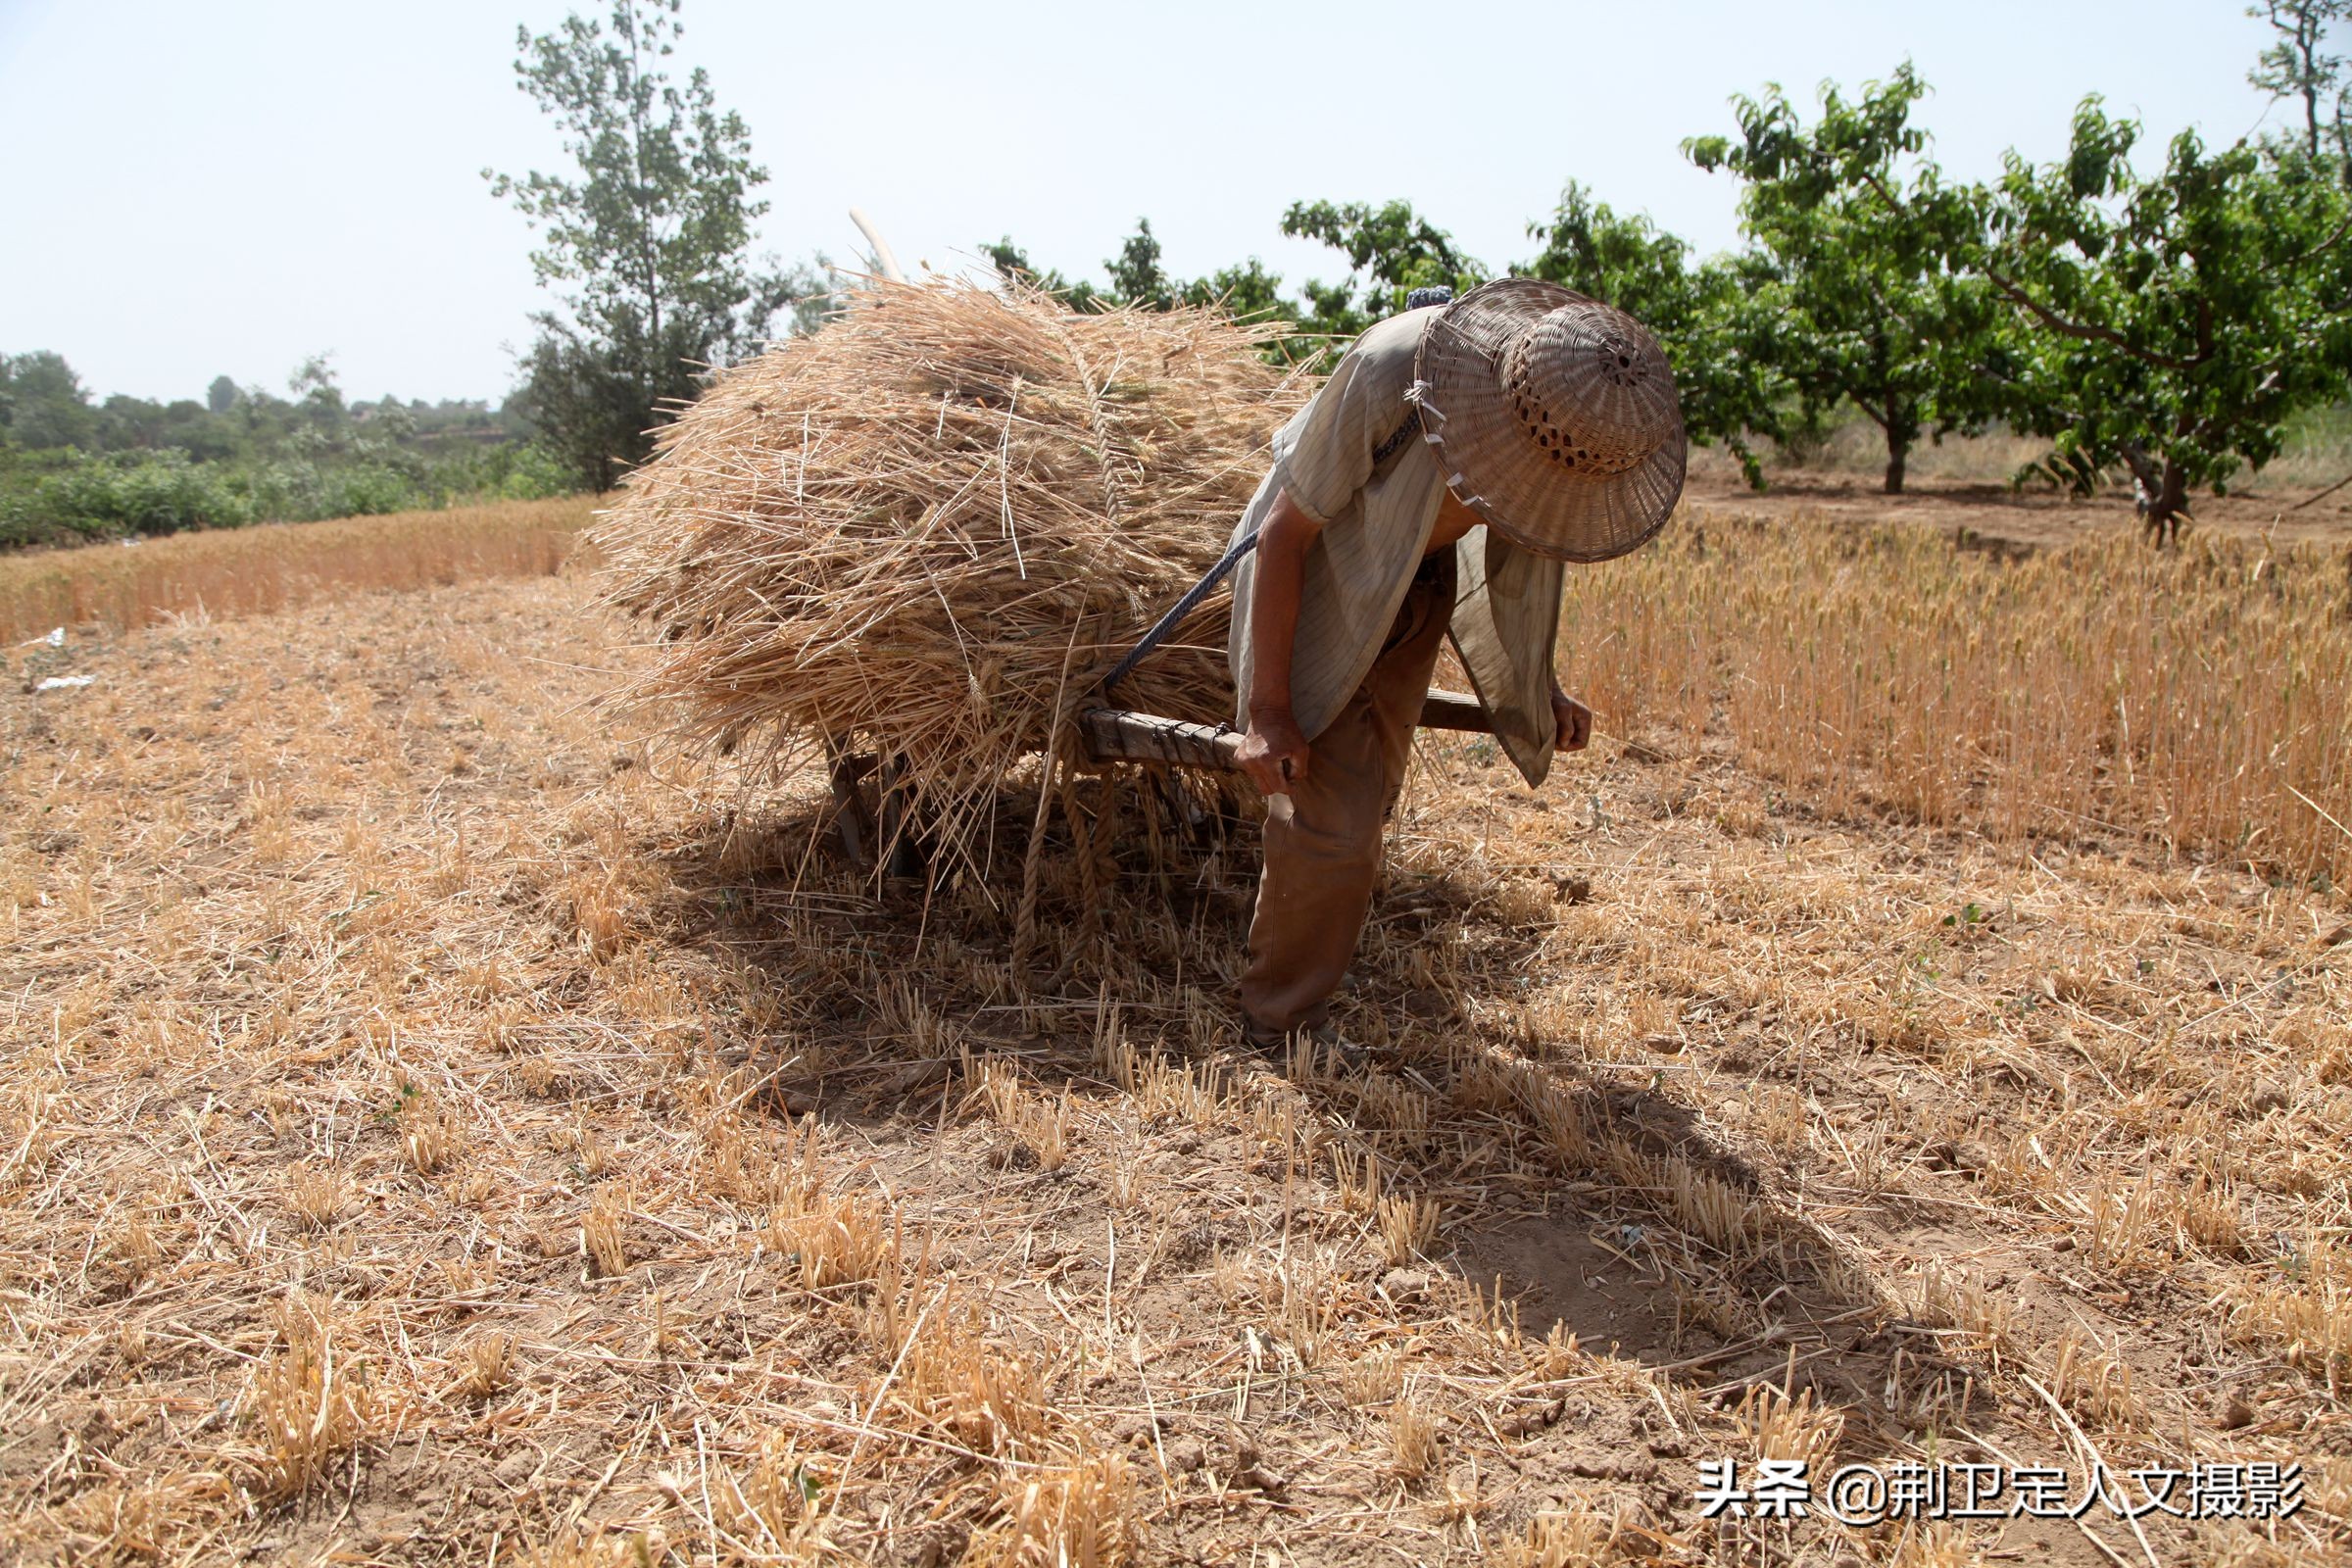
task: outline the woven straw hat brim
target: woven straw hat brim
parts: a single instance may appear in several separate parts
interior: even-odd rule
[[[1642,546],[1662,528],[1679,501],[1687,474],[1688,439],[1678,409],[1670,434],[1655,451],[1625,472],[1603,477],[1567,473],[1538,446],[1515,412],[1505,378],[1505,357],[1513,344],[1547,315],[1568,305],[1593,303],[1578,293],[1538,279],[1512,278],[1482,284],[1444,310],[1426,328],[1416,357],[1424,433],[1455,494],[1498,532],[1521,546],[1549,557],[1583,563],[1610,560]]]

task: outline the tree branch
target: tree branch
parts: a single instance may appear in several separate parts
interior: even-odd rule
[[[2019,285],[1988,268],[1984,274],[2010,299],[2030,312],[2055,332],[2080,340],[2106,343],[2144,363],[2184,372],[2193,370],[2200,362],[2160,355],[2138,347],[2113,329],[2071,321],[2034,300]]]
[[[2345,218],[2328,236],[2301,253],[2282,266],[2282,270],[2290,270],[2317,257],[2332,247],[2352,231],[2352,211],[2348,211]]]
[[[1902,201],[1886,188],[1876,171],[1867,169],[1861,172],[1861,179],[1883,199],[1893,211],[1900,213],[1905,210]]]

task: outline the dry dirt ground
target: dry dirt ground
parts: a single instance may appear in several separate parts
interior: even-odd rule
[[[1369,1064],[1242,1059],[1228,994],[1250,889],[1250,840],[1087,783],[1053,828],[1035,954],[1009,945],[1033,789],[1006,796],[1006,859],[984,881],[876,898],[816,831],[821,790],[747,799],[721,765],[674,760],[587,706],[624,658],[573,580],[546,579],[400,594],[71,646],[55,662],[90,686],[0,698],[0,1525],[16,1561],[1581,1563],[1590,1561],[2331,1562],[2352,1559],[2352,1253],[2345,1249],[2352,1122],[2352,901],[2119,840],[1998,842],[1817,810],[1720,760],[1709,736],[1604,743],[1531,794],[1477,740],[1433,742],[1418,765],[1343,1022]],[[1697,1465],[1763,1453],[1836,1463],[1934,1460],[2109,1469],[2299,1461],[2304,1503],[2285,1521],[2060,1518],[1928,1528],[1700,1518]]]
[[[2034,548],[2059,546],[2095,529],[2137,527],[2129,490],[2082,499],[1984,480],[1930,475],[1913,478],[1901,496],[1886,497],[1878,478],[1862,474],[1798,470],[1775,471],[1767,491],[1751,491],[1720,454],[1700,453],[1694,463],[1689,496],[1697,504],[1733,514],[1775,517],[1803,514],[1858,523],[1905,521]],[[2352,485],[2327,493],[2328,485],[2257,481],[2236,494],[2194,497],[2192,520],[2183,528],[2269,535],[2280,542],[2338,539],[2352,533]]]

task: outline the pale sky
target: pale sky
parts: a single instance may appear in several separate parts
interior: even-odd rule
[[[2236,0],[1987,0],[1934,6],[1852,0],[1448,3],[1093,5],[994,3],[824,6],[687,0],[681,60],[710,68],[721,104],[740,110],[772,175],[760,242],[786,260],[858,252],[850,206],[871,214],[906,268],[969,266],[975,244],[1010,232],[1039,264],[1089,276],[1147,215],[1180,276],[1257,255],[1295,286],[1345,270],[1338,253],[1280,236],[1279,216],[1294,199],[1407,199],[1493,268],[1533,254],[1524,232],[1570,176],[1712,251],[1736,243],[1735,185],[1682,161],[1682,137],[1733,128],[1727,98],[1776,79],[1806,102],[1824,77],[1852,88],[1909,57],[1936,90],[1919,115],[1953,175],[1990,176],[2004,148],[2059,157],[2076,100],[2093,90],[2147,122],[2142,163],[2187,123],[2218,144],[2293,118],[2244,81],[2267,31]],[[537,306],[523,220],[491,198],[478,171],[560,167],[557,136],[511,75],[516,24],[546,31],[570,8],[562,1],[0,0],[0,352],[61,351],[97,392],[197,398],[217,373],[278,387],[303,356],[327,350],[351,397],[504,397]]]

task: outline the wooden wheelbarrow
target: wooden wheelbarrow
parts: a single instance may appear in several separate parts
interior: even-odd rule
[[[1078,735],[1091,761],[1158,763],[1216,771],[1239,771],[1238,754],[1243,735],[1226,724],[1209,725],[1118,709],[1105,702],[1079,710]],[[906,821],[894,760],[835,755],[832,780],[843,843],[853,859],[863,861],[862,839],[869,834],[887,857],[886,874],[895,877],[921,877],[925,863],[917,835]],[[1106,699],[1122,678],[1168,636],[1259,542],[1255,533],[1241,538],[1127,653],[1100,682],[1097,692]],[[1426,693],[1418,727],[1492,734],[1492,719],[1474,696],[1441,689]],[[878,818],[865,808],[858,784],[871,770],[880,774]],[[1286,793],[1270,796],[1268,807],[1278,819],[1288,819],[1292,804]]]
[[[858,756],[829,747],[832,788],[843,845],[854,860],[864,861],[868,840],[888,856],[887,875],[919,878],[925,871],[919,836],[907,819],[897,759]],[[1237,771],[1241,733],[1224,724],[1205,725],[1098,705],[1078,714],[1079,737],[1093,762],[1152,762],[1218,771]],[[1098,690],[1105,695],[1200,605],[1260,539],[1254,532],[1233,543],[1220,560],[1159,618],[1103,678]],[[1492,734],[1492,721],[1475,696],[1436,689],[1426,695],[1419,727]],[[853,208],[849,215],[869,243],[881,273],[893,282],[906,281],[891,250],[865,214]],[[867,807],[859,786],[868,773],[877,775],[878,811]],[[1288,796],[1274,796],[1271,806],[1278,812],[1288,812]]]
[[[837,752],[831,758],[831,787],[839,809],[836,822],[843,847],[854,861],[867,862],[869,843],[887,855],[886,873],[895,878],[922,878],[926,866],[918,834],[905,818],[904,793],[891,760]],[[1082,710],[1077,717],[1078,736],[1091,761],[1155,763],[1212,771],[1237,771],[1242,733],[1224,724],[1208,725],[1102,706]],[[1474,696],[1441,689],[1426,694],[1419,727],[1473,733],[1492,733],[1492,720]],[[860,786],[869,774],[878,774],[875,803],[870,807]],[[1273,810],[1287,808],[1287,797],[1274,797]]]

